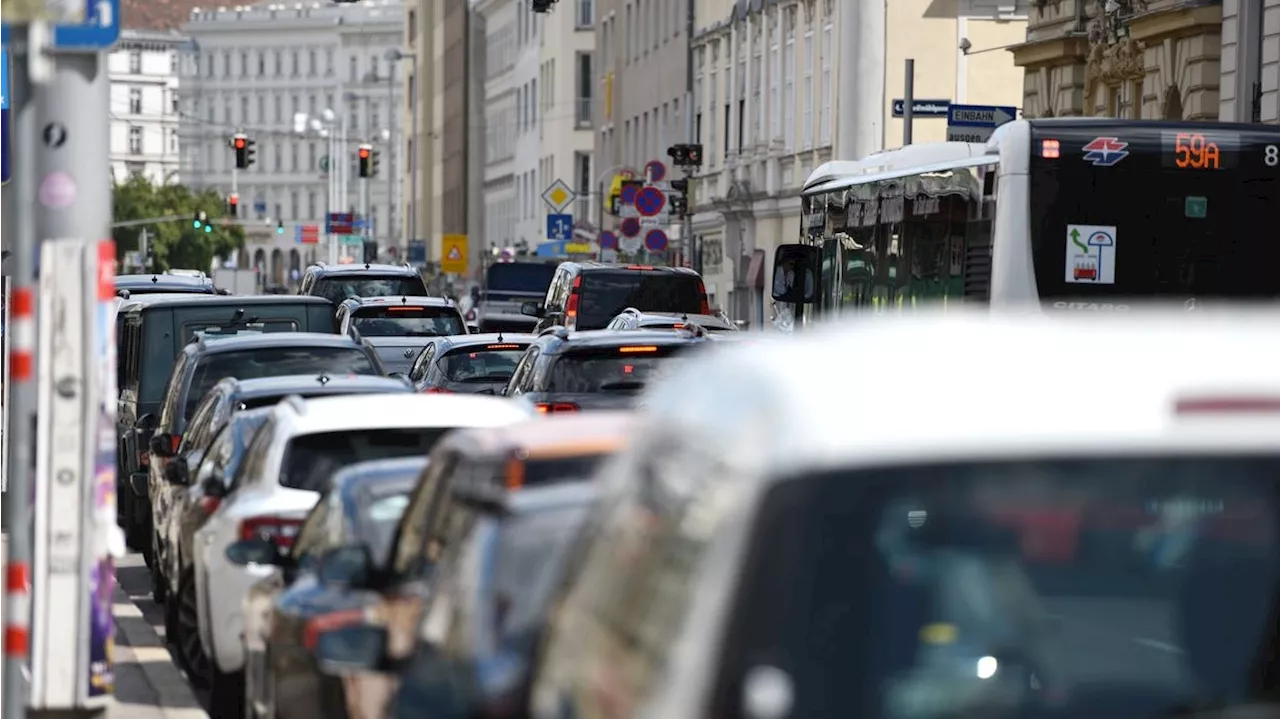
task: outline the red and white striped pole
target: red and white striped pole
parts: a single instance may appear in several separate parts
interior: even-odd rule
[[[27,406],[17,397],[32,397],[34,393],[36,332],[35,323],[35,298],[32,286],[21,286],[13,288],[9,303],[9,318],[5,331],[10,333],[6,401],[12,404],[10,426],[4,430],[18,435],[9,442],[9,456],[6,460],[9,483],[9,503],[26,508],[9,507],[9,516],[28,515],[30,511],[32,461],[29,416],[24,410]],[[5,717],[10,716],[15,708],[25,709],[26,688],[21,669],[29,662],[30,644],[31,600],[30,544],[27,539],[29,527],[11,522],[9,528],[11,535],[6,560],[3,646],[5,669]],[[28,432],[13,432],[18,425],[28,428]],[[14,481],[25,476],[27,481]]]

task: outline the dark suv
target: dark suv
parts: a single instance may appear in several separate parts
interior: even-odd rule
[[[298,294],[324,297],[334,304],[338,304],[351,297],[408,296],[429,296],[429,292],[418,270],[407,264],[363,264],[331,265],[321,262],[309,266],[302,277]]]
[[[615,265],[592,262],[564,262],[559,265],[542,304],[527,302],[520,307],[522,314],[538,318],[535,333],[556,325],[564,326],[571,330],[593,330],[605,328],[612,319],[628,308],[634,308],[643,312],[665,312],[710,315],[709,299],[701,275],[688,268],[641,265]]]
[[[699,328],[672,331],[638,330],[625,332],[609,331],[571,332],[562,327],[548,330],[534,340],[517,365],[503,395],[530,402],[542,414],[573,412],[588,409],[626,409],[632,406],[640,390],[662,370],[668,359],[705,343],[708,335]]]

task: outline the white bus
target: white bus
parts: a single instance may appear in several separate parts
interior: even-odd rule
[[[1062,118],[1012,121],[998,128],[987,143],[929,143],[881,152],[855,162],[832,161],[820,166],[804,184],[799,242],[780,246],[775,255],[774,300],[796,305],[796,325],[859,311],[896,312],[924,304],[1038,305],[1061,310],[1122,310],[1140,299],[1178,300],[1193,308],[1201,299],[1280,299],[1280,234],[1273,222],[1280,220],[1280,126]]]

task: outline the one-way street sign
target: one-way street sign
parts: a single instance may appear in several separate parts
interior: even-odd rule
[[[1017,115],[1017,108],[1005,106],[951,105],[948,111],[948,125],[958,127],[995,127],[1015,119]]]
[[[55,49],[64,51],[81,52],[94,52],[111,48],[118,42],[120,35],[120,0],[83,0],[85,5],[82,23],[55,23],[52,28],[52,41]],[[7,47],[10,43],[10,18],[6,18],[0,39]]]

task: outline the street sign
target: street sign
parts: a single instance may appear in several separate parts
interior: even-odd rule
[[[666,251],[668,240],[666,233],[659,229],[653,229],[646,233],[644,241],[645,246],[649,251],[656,252]]]
[[[300,224],[295,226],[295,241],[300,244],[318,244],[320,237],[320,226],[314,224],[304,225]]]
[[[950,99],[914,99],[913,104],[913,117],[944,117],[948,115],[948,109],[951,103]],[[893,100],[893,116],[899,118],[905,117],[905,99],[898,98]]]
[[[6,49],[0,56],[0,125],[0,167],[0,184],[7,184],[11,178],[11,135],[10,112],[10,71],[11,65],[8,52]]]
[[[947,141],[966,142],[984,142],[988,140],[996,127],[1017,118],[1017,108],[1008,106],[952,105],[948,112]]]
[[[56,23],[52,29],[52,43],[55,49],[65,51],[97,51],[111,48],[118,42],[120,35],[120,0],[84,0],[84,13],[75,12],[71,14],[83,18],[80,22],[69,21]],[[10,23],[16,19],[9,15],[0,32],[0,42],[8,46],[11,39]]]
[[[362,235],[345,235],[340,237],[340,244],[346,246],[362,246],[366,240],[366,237]]]
[[[645,165],[645,173],[650,182],[655,183],[660,182],[666,177],[666,167],[660,160],[652,160]]]
[[[600,233],[597,239],[600,248],[606,250],[616,250],[618,246],[618,238],[616,234],[611,231],[605,230]]]
[[[445,234],[442,239],[442,252],[441,271],[446,273],[465,274],[468,270],[468,235],[456,234]]]
[[[666,208],[666,195],[660,190],[651,186],[642,187],[636,194],[634,201],[637,210],[642,217],[656,217]]]
[[[566,183],[557,178],[542,194],[542,198],[547,205],[556,213],[561,213],[572,203],[576,196]]]
[[[426,242],[423,240],[409,240],[407,245],[406,256],[406,261],[414,265],[421,265],[426,263]]]
[[[620,231],[623,236],[629,238],[634,238],[640,235],[640,222],[638,218],[625,218],[620,225]]]
[[[559,241],[568,240],[572,238],[573,230],[573,220],[572,215],[566,214],[549,214],[547,217],[546,236],[548,240]]]
[[[355,217],[354,213],[340,213],[332,212],[328,214],[326,224],[326,233],[340,235],[349,235],[354,233]]]
[[[253,207],[255,214],[265,215],[267,211],[267,202],[263,199],[255,199]]]

